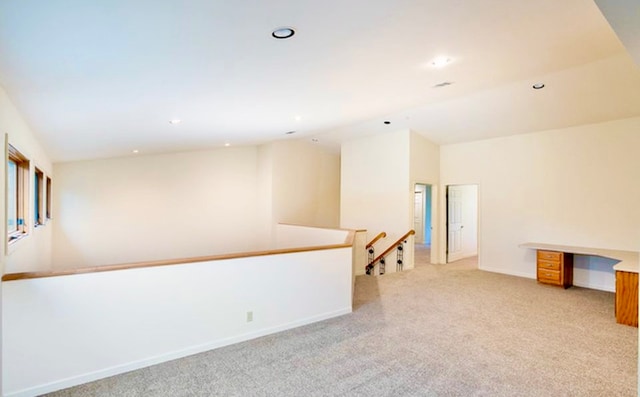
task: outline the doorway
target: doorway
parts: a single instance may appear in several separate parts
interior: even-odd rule
[[[414,238],[415,246],[415,254],[420,262],[430,263],[431,259],[430,253],[432,238],[432,205],[433,201],[432,196],[432,186],[427,184],[415,184],[414,195],[414,226],[415,234]]]
[[[478,244],[478,185],[447,185],[446,194],[446,235],[447,239],[446,246],[446,263],[453,262],[464,258],[476,256]]]

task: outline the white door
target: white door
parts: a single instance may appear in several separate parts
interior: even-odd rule
[[[415,236],[414,240],[416,244],[424,244],[424,216],[423,212],[424,206],[424,196],[423,191],[415,191],[414,204],[414,224]]]
[[[448,219],[447,228],[448,232],[447,251],[447,262],[455,261],[461,258],[463,241],[463,232],[462,207],[463,203],[462,198],[462,190],[457,186],[447,186],[447,201]]]
[[[448,236],[447,250],[448,248],[447,262],[452,262],[460,259],[477,255],[478,213],[477,209],[478,205],[478,185],[453,185],[448,187],[447,193],[448,223],[447,221],[448,232]]]

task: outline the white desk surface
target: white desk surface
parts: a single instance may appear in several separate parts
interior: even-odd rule
[[[520,247],[525,248],[564,252],[569,253],[604,257],[619,261],[618,263],[613,266],[613,270],[620,271],[639,273],[640,253],[635,251],[628,251],[604,249],[585,247],[580,247],[530,242],[518,245]]]

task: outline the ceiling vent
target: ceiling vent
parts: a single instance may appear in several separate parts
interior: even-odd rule
[[[434,85],[433,88],[440,88],[448,86],[453,84],[453,82],[446,81]]]

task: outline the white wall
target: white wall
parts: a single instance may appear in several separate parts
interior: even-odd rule
[[[54,213],[55,217],[53,260],[55,268],[79,267],[186,257],[255,250],[258,230],[257,201],[258,194],[257,147],[240,147],[196,152],[134,156],[122,158],[55,164]]]
[[[366,248],[367,242],[367,234],[366,230],[356,230],[354,240],[352,252],[353,259],[352,264],[352,272],[353,276],[352,281],[354,292],[355,295],[355,280],[357,275],[361,275],[365,273],[365,269],[367,265],[368,257],[368,253]]]
[[[340,211],[340,157],[338,153],[332,153],[321,147],[303,140],[283,141],[272,143],[273,159],[272,191],[273,219],[274,223],[290,223],[321,227],[338,227]]]
[[[51,161],[25,120],[15,107],[2,87],[0,87],[0,133],[4,139],[4,134],[8,135],[8,142],[21,152],[30,161],[29,184],[29,207],[27,211],[27,223],[29,235],[9,245],[5,243],[1,244],[3,252],[6,256],[3,273],[42,270],[48,270],[51,266],[52,230],[55,224],[54,220],[48,220],[45,225],[34,228],[34,201],[33,176],[36,165],[47,176],[53,179],[52,185],[55,191],[56,180],[53,176],[53,169]],[[5,161],[0,167],[1,180],[0,187],[0,203],[5,209]],[[6,221],[2,221],[2,235],[6,236]]]
[[[259,146],[257,154],[258,156],[257,163],[258,169],[257,202],[258,230],[257,249],[262,250],[269,249],[275,244],[274,229],[276,222],[274,221],[273,210],[273,145],[268,144]]]
[[[413,201],[413,188],[410,183],[410,132],[405,130],[370,136],[342,143],[341,172],[341,228],[367,229],[367,242],[381,232],[387,232],[387,238],[377,246],[377,252],[381,252],[405,233],[413,227],[412,211]],[[395,257],[390,255],[386,266],[387,272],[395,271]],[[414,265],[409,253],[405,259],[405,268],[410,268]],[[409,245],[412,251],[414,239],[410,239]],[[363,268],[358,274],[364,272]]]
[[[4,396],[32,396],[242,341],[351,312],[352,286],[352,247],[186,264],[4,282],[3,298],[5,340],[4,359]],[[253,312],[253,322],[247,322],[247,312]]]
[[[341,228],[367,229],[369,240],[382,231],[388,232],[386,240],[391,241],[399,237],[411,228],[410,214],[407,210],[408,205],[413,196],[409,194],[409,131],[399,131],[392,133],[375,135],[343,143],[341,150]]]
[[[276,231],[275,236],[276,244],[274,248],[278,249],[285,248],[302,248],[323,245],[333,245],[346,243],[349,235],[349,230],[311,227],[306,226],[282,224],[278,224],[275,229]]]
[[[478,185],[461,185],[463,192],[463,219],[466,219],[464,233],[465,241],[463,241],[463,254],[465,257],[477,255],[478,235]]]
[[[412,184],[412,190],[415,183],[434,185],[439,182],[440,166],[440,147],[418,133],[411,131],[410,136],[410,177]]]
[[[640,117],[622,120],[461,144],[441,146],[441,184],[478,184],[480,221],[479,268],[487,270],[535,278],[535,252],[517,247],[527,241],[636,251],[640,240],[640,183],[640,158],[636,150],[640,145]],[[596,279],[585,277],[577,269],[576,286],[582,281],[590,287],[612,290],[612,272]],[[597,258],[580,260],[592,261],[595,268],[602,268]],[[583,262],[578,267],[592,266]]]
[[[214,150],[154,155],[140,155],[121,158],[55,164],[56,176],[54,196],[54,212],[58,221],[54,230],[53,262],[56,268],[90,266],[268,249],[274,246],[274,228],[277,223],[284,222],[337,228],[339,215],[339,156],[325,151],[313,144],[301,141],[284,141],[256,147],[233,147]]]
[[[430,196],[428,200],[425,194],[425,201],[431,204],[431,208],[428,213],[430,218],[438,219],[438,210],[437,191],[440,178],[440,147],[414,131],[410,132],[410,185],[409,189],[413,192],[415,184],[424,184],[432,186],[427,191]],[[441,246],[446,242],[438,238],[440,225],[438,222],[433,222],[433,230],[429,230],[429,239],[431,243],[431,263],[444,263],[445,259],[438,255]],[[413,218],[414,207],[412,205],[410,215]],[[430,227],[427,223],[424,228]],[[413,244],[410,249],[413,251]],[[436,211],[432,211],[435,207]],[[437,193],[432,195],[432,192]]]
[[[414,226],[414,189],[416,183],[433,185],[436,189],[439,181],[440,165],[439,147],[414,131],[402,130],[394,132],[369,136],[343,143],[342,147],[341,188],[341,228],[367,229],[367,242],[383,231],[387,233],[387,237],[376,245],[376,252],[380,253]],[[414,240],[412,235],[407,241],[404,252],[404,269],[411,269],[414,265]],[[395,251],[387,259],[387,271],[395,271]],[[440,242],[432,236],[432,247],[438,249]],[[357,274],[363,274],[365,269],[358,269]]]
[[[0,164],[0,207],[3,215],[0,224],[0,235],[4,236],[3,242],[0,246],[0,274],[11,272],[21,272],[39,270],[48,270],[51,266],[52,232],[53,220],[46,220],[45,225],[34,228],[34,222],[28,219],[33,219],[34,209],[33,188],[29,189],[29,196],[28,201],[30,205],[27,211],[27,223],[29,235],[8,245],[7,241],[6,192],[6,158]],[[5,140],[17,149],[30,160],[29,181],[28,187],[32,187],[34,182],[34,167],[36,166],[48,177],[53,179],[52,165],[48,156],[24,119],[14,105],[2,86],[0,86],[0,145],[5,151]],[[4,341],[4,326],[0,331],[0,350],[4,350],[5,346]],[[4,370],[5,364],[0,361],[0,370]],[[0,388],[5,385],[0,378]],[[0,309],[0,316],[4,317],[4,313]],[[46,190],[43,196],[46,203]],[[2,291],[2,284],[0,284],[0,294]]]
[[[340,156],[305,140],[291,140],[269,143],[258,147],[258,216],[261,229],[257,243],[259,249],[267,249],[275,246],[275,228],[278,223],[286,223],[334,228],[339,226],[340,185]]]

